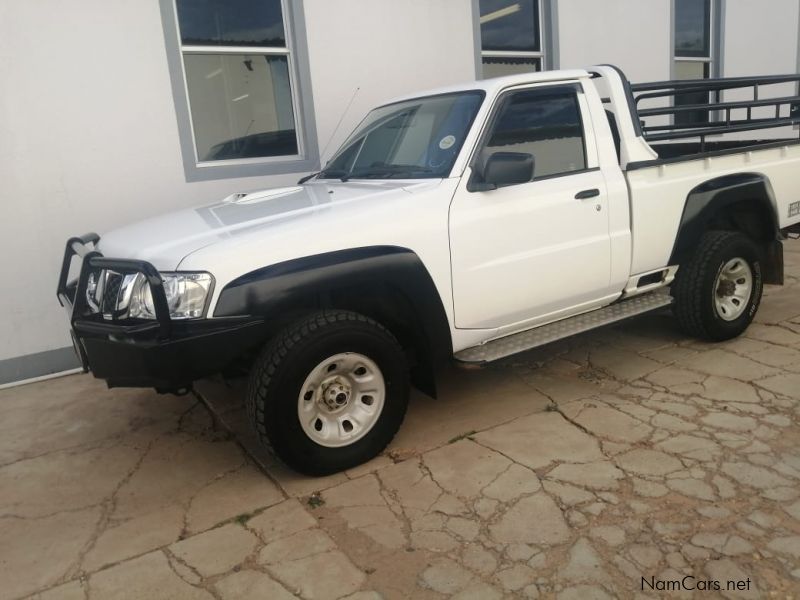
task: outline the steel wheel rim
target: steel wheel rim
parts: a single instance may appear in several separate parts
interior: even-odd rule
[[[376,363],[362,354],[346,352],[334,355],[320,362],[307,376],[298,395],[298,417],[303,430],[312,441],[324,447],[343,447],[354,443],[365,436],[376,425],[384,407],[386,391],[383,375]]]
[[[714,286],[714,304],[717,315],[724,321],[733,321],[742,316],[746,310],[751,298],[753,290],[753,272],[747,261],[742,258],[738,257],[730,260],[723,265],[716,279]]]

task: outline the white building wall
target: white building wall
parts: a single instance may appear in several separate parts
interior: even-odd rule
[[[551,0],[556,3],[558,25],[557,40],[559,51],[558,63],[561,68],[579,68],[595,64],[612,64],[622,69],[632,82],[637,82],[670,79],[672,53],[671,44],[671,0]]]
[[[233,192],[294,182],[298,174],[186,183],[184,173],[158,1],[90,0],[67,4],[54,0],[3,0],[0,4],[0,204],[3,213],[0,219],[0,361],[70,346],[66,319],[55,298],[55,284],[65,241],[70,236],[93,231],[101,233],[134,220],[219,199]],[[320,144],[325,145],[357,86],[361,88],[328,151],[328,155],[370,107],[393,96],[475,77],[472,12],[468,0],[369,0],[306,0],[305,8],[314,101]]]
[[[475,79],[475,53],[473,21],[470,0],[336,0],[305,0],[306,27],[317,117],[317,133],[321,149],[328,145],[321,161],[326,161],[370,109],[395,97],[414,91]],[[334,136],[337,123],[341,118],[342,122]]]

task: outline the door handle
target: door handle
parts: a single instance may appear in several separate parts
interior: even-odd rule
[[[593,198],[600,196],[600,190],[595,188],[596,189],[590,189],[579,192],[575,195],[575,199],[580,200],[588,199]]]

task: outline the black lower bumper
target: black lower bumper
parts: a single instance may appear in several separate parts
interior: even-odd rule
[[[170,318],[161,276],[152,264],[144,261],[106,258],[88,245],[97,245],[99,238],[95,233],[78,238],[72,238],[67,242],[57,292],[59,301],[69,314],[73,344],[85,371],[91,371],[95,377],[105,380],[110,387],[153,387],[160,391],[175,392],[185,390],[197,379],[222,371],[242,355],[261,344],[266,336],[264,319],[249,317],[232,317],[209,319],[174,320]],[[156,319],[131,321],[102,314],[88,306],[86,298],[87,281],[90,273],[99,269],[111,269],[119,273],[142,273],[146,278],[153,294]],[[68,283],[69,270],[75,258],[81,259],[78,279]]]
[[[154,329],[133,334],[96,327],[97,323],[74,321],[73,327],[76,349],[84,363],[84,368],[98,378],[106,381],[109,387],[151,387],[164,392],[177,392],[188,388],[193,381],[224,370],[245,353],[263,343],[265,334],[263,322],[243,319],[214,319],[182,324],[173,328],[173,335],[167,339],[159,339]]]

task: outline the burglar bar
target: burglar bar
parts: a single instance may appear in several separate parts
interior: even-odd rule
[[[658,125],[647,125],[643,120],[642,131],[646,141],[664,141],[699,137],[701,141],[701,152],[705,151],[706,136],[791,126],[800,124],[800,95],[771,98],[762,98],[763,86],[791,83],[800,83],[800,74],[757,77],[743,77],[691,80],[678,80],[632,84],[631,87],[639,119],[655,116],[675,116],[684,113],[701,111],[706,113],[710,120],[712,111],[720,111],[720,120],[701,123]],[[708,95],[714,93],[717,102],[697,104],[674,105],[676,97],[702,93]],[[720,102],[720,94],[724,91],[750,88],[752,93],[752,100],[740,100],[729,102]],[[659,98],[669,100],[672,105],[667,107],[639,108],[641,102]],[[752,118],[753,108],[773,107],[775,111],[774,117],[764,118]],[[732,110],[746,110],[746,118],[732,119]],[[781,117],[781,109],[788,105],[788,117]]]

